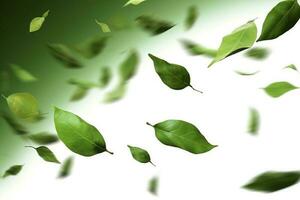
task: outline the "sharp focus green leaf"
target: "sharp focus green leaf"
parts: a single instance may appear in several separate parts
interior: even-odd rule
[[[55,58],[63,64],[68,68],[70,68],[74,69],[83,67],[80,61],[76,58],[68,47],[62,44],[48,44],[48,48],[53,57]]]
[[[0,115],[14,131],[17,135],[24,135],[28,133],[27,129],[15,119],[10,115],[8,113],[2,112],[1,111]]]
[[[15,165],[13,166],[12,166],[8,169],[7,169],[2,177],[5,178],[9,176],[15,176],[22,170],[23,166],[24,165]]]
[[[89,124],[82,119],[78,116],[70,112],[65,111],[55,107],[54,119],[55,125],[57,132],[58,136],[63,143],[73,152],[83,156],[92,156],[104,152],[112,153],[107,150],[105,141],[100,132],[93,126]]]
[[[198,154],[207,152],[216,147],[216,145],[214,145],[210,144],[197,128],[194,125],[184,121],[180,120],[167,120],[162,122],[155,125],[152,125],[148,123],[147,124],[151,126],[155,129],[155,133],[158,140],[162,143],[169,146],[177,147],[181,149],[185,150],[191,153]]]
[[[186,88],[186,87],[190,87],[195,90],[191,85],[190,82],[190,76],[187,70],[182,66],[175,64],[168,63],[168,62],[157,57],[151,54],[149,54],[149,56],[152,60],[154,64],[155,70],[164,84],[165,84],[172,89],[176,90],[180,90]]]
[[[21,67],[17,65],[12,64],[10,65],[13,72],[18,79],[23,82],[33,82],[37,81],[37,78],[34,76],[29,72]]]
[[[277,4],[268,14],[263,24],[262,31],[262,32],[258,40],[259,41],[267,40],[271,40],[276,38],[280,36],[292,28],[298,21],[300,17],[300,7],[297,1],[298,0],[286,0]]]
[[[253,21],[249,21],[249,22],[239,27],[229,34],[224,37],[219,48],[217,52],[217,54],[213,60],[209,65],[209,67],[213,65],[213,64],[222,60],[229,56],[248,48],[252,47],[255,42],[257,34],[257,29],[256,25]]]
[[[29,32],[34,32],[39,30],[42,26],[44,22],[50,11],[48,10],[41,16],[43,17],[37,17],[31,20],[30,25]]]
[[[154,178],[150,179],[149,183],[148,190],[151,194],[156,195],[158,194],[158,183],[159,181],[157,177],[152,177]]]
[[[203,55],[209,57],[215,57],[217,52],[217,50],[213,49],[207,48],[199,44],[197,44],[191,41],[186,40],[182,40],[181,42],[185,49],[192,55]]]
[[[165,21],[157,19],[154,18],[150,16],[143,15],[139,17],[136,20],[137,23],[140,27],[149,32],[153,35],[157,35],[165,32],[174,27],[175,25],[170,22]]]
[[[243,187],[244,188],[250,190],[261,192],[266,192],[270,193],[271,192],[275,192],[284,189],[293,185],[299,182],[300,178],[300,171],[283,172],[269,171],[271,172],[266,172],[261,174],[256,177]]]
[[[196,22],[199,15],[198,10],[199,9],[195,6],[191,6],[190,8],[189,6],[187,17],[185,21],[186,30],[187,29],[193,28],[192,27],[195,23]]]
[[[38,154],[44,161],[56,163],[60,164],[60,163],[54,154],[48,147],[44,146],[40,146],[36,148],[31,146],[26,146],[24,147],[29,147],[35,149]]]
[[[105,66],[100,69],[99,83],[99,87],[102,88],[106,87],[108,85],[112,78],[112,74],[111,69],[110,67]]]
[[[245,55],[250,58],[252,58],[258,60],[262,60],[267,58],[270,52],[269,51],[267,48],[255,47],[257,48],[252,48],[247,51],[246,51]]]
[[[110,37],[106,36],[104,37],[98,37],[90,39],[87,41],[86,41],[81,44],[77,45],[74,49],[84,57],[89,59],[93,58],[97,56],[103,51],[107,44],[108,38]]]
[[[138,5],[147,0],[130,0],[122,7],[125,7],[129,5]]]
[[[73,157],[70,157],[68,158],[62,163],[61,168],[59,173],[58,178],[64,178],[70,175],[71,170],[73,165],[74,160]]]
[[[246,72],[238,71],[234,71],[238,74],[244,76],[251,76],[256,74],[260,72],[259,71],[251,72]]]
[[[97,25],[98,24],[101,29],[103,33],[107,33],[111,32],[111,31],[109,27],[106,23],[101,22],[96,19],[95,21]]]
[[[122,82],[125,82],[131,79],[135,74],[137,70],[139,59],[138,55],[136,51],[131,51],[128,56],[121,64],[119,69],[120,77]]]
[[[283,68],[285,69],[288,68],[286,69],[291,69],[297,71],[298,71],[297,67],[293,64],[291,64]]]
[[[151,161],[151,159],[149,153],[145,150],[141,148],[128,145],[128,149],[129,148],[133,158],[139,162],[144,163],[148,163],[148,162],[154,165]]]
[[[126,83],[124,83],[120,82],[116,87],[112,90],[105,94],[105,96],[103,100],[103,102],[108,103],[112,103],[119,100],[123,98],[126,93],[127,89],[127,87]]]
[[[39,132],[41,133],[32,134],[27,136],[27,138],[31,140],[33,142],[37,144],[44,145],[48,145],[54,143],[58,141],[58,137],[56,135],[46,132]]]
[[[258,131],[259,131],[260,121],[259,113],[256,109],[252,108],[250,110],[250,115],[248,125],[248,132],[252,134],[253,135],[257,135]]]
[[[40,114],[38,106],[38,102],[36,98],[29,93],[14,93],[16,94],[12,94],[6,99],[10,110],[13,113],[18,117],[23,119],[27,119],[27,120],[38,117]]]
[[[264,89],[267,94],[274,98],[279,97],[292,90],[297,89],[299,88],[287,82],[276,82],[269,85],[265,88]]]
[[[77,87],[73,93],[70,99],[70,101],[78,101],[82,99],[87,96],[89,89],[84,88],[80,87]]]

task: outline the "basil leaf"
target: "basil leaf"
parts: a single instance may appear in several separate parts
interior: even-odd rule
[[[262,60],[267,58],[270,52],[269,51],[267,48],[255,47],[257,48],[252,48],[247,51],[246,51],[245,55],[250,58],[252,58],[258,60]]]
[[[124,83],[120,82],[114,89],[105,94],[105,96],[103,102],[108,103],[112,103],[119,100],[123,98],[126,93],[127,89],[127,87],[126,83]]]
[[[50,11],[48,10],[41,16],[43,17],[37,17],[31,20],[29,30],[29,32],[34,32],[39,30],[42,26],[44,22]]]
[[[28,133],[27,129],[15,119],[10,115],[8,113],[2,112],[0,114],[1,116],[13,130],[17,135],[24,135]]]
[[[40,146],[36,148],[31,146],[24,146],[27,147],[35,149],[38,154],[44,161],[56,163],[60,164],[60,163],[54,154],[48,147],[44,146]]]
[[[158,187],[158,183],[159,181],[157,177],[153,177],[149,182],[148,191],[152,194],[157,196],[158,192],[157,193]]]
[[[31,140],[33,142],[37,144],[44,145],[46,145],[54,143],[58,141],[58,137],[56,135],[46,132],[39,132],[41,133],[32,134],[27,136],[27,138]]]
[[[300,171],[283,172],[269,171],[271,172],[266,172],[259,175],[252,180],[247,184],[242,187],[249,190],[251,190],[261,192],[266,192],[270,193],[271,192],[275,192],[284,189],[293,185],[300,181]]]
[[[122,83],[123,82],[125,82],[131,79],[135,74],[137,70],[139,59],[138,55],[136,51],[131,51],[128,56],[121,64],[119,70],[120,75]]]
[[[249,76],[254,75],[258,73],[259,73],[259,71],[251,72],[246,72],[238,71],[234,71],[238,74],[244,76]]]
[[[95,20],[96,24],[99,25],[99,26],[103,33],[107,33],[111,32],[110,28],[109,27],[106,23],[101,22],[96,19]]]
[[[5,178],[9,176],[15,176],[22,170],[23,166],[24,165],[15,165],[13,166],[12,166],[8,169],[7,169],[2,177]]]
[[[37,81],[37,78],[31,74],[31,73],[19,66],[14,64],[11,64],[10,66],[13,72],[18,79],[23,82],[33,82]]]
[[[187,30],[191,29],[193,25],[194,25],[197,20],[198,16],[199,16],[198,9],[196,6],[192,6],[188,8],[187,18],[186,18],[185,22],[185,26]]]
[[[197,128],[193,124],[180,120],[167,120],[160,123],[153,125],[146,123],[151,126],[155,129],[155,134],[158,140],[162,143],[166,145],[176,147],[187,151],[191,153],[198,154],[207,152],[218,146],[210,144]]]
[[[165,21],[153,18],[153,17],[145,15],[139,16],[141,17],[136,18],[136,23],[142,28],[146,31],[151,33],[152,35],[156,35],[161,34],[167,31],[175,26],[175,25],[170,22]]]
[[[77,87],[73,93],[70,99],[70,101],[77,101],[82,99],[87,96],[89,89],[84,88],[80,87]]]
[[[129,5],[138,5],[143,2],[147,0],[130,0],[122,7],[125,7]]]
[[[73,165],[74,160],[73,157],[70,157],[68,158],[62,163],[61,168],[59,173],[58,178],[64,178],[70,175],[71,170]]]
[[[93,58],[97,56],[103,51],[107,44],[108,38],[107,36],[103,37],[98,37],[90,39],[76,46],[75,49],[78,53],[84,57],[89,59]]]
[[[223,39],[215,57],[208,67],[211,67],[213,64],[222,60],[229,56],[230,56],[243,50],[252,47],[255,42],[257,34],[257,28],[254,22],[253,21],[249,21],[249,22],[241,26],[236,29],[231,33],[223,37]]]
[[[183,89],[187,87],[190,87],[194,90],[199,92],[202,93],[202,92],[197,90],[191,86],[190,81],[190,76],[187,70],[182,66],[175,64],[168,63],[168,62],[157,57],[151,54],[148,54],[149,56],[152,60],[154,64],[155,70],[164,84],[165,84],[170,88],[175,90],[179,90]]]
[[[113,153],[107,150],[105,141],[100,132],[93,126],[89,124],[82,119],[78,116],[70,112],[65,111],[55,107],[54,119],[55,125],[57,132],[58,136],[63,143],[73,152],[83,156],[92,156],[103,152],[107,152],[113,155]]]
[[[217,53],[217,51],[213,49],[207,48],[199,44],[197,44],[191,41],[187,40],[182,40],[181,42],[184,48],[192,55],[203,55],[209,57],[215,57]]]
[[[263,22],[262,32],[258,40],[258,41],[271,40],[277,38],[292,28],[298,21],[300,17],[300,7],[297,1],[298,0],[286,0],[279,3],[270,11],[265,19],[264,24]]]
[[[100,69],[99,83],[99,87],[102,88],[106,87],[108,85],[112,78],[112,73],[110,67],[105,66]]]
[[[257,135],[259,128],[260,124],[260,120],[259,113],[256,109],[252,108],[250,110],[250,114],[248,126],[248,132],[252,134],[253,135]]]
[[[293,64],[291,64],[283,68],[286,69],[291,69],[297,71],[298,71],[297,67]]]
[[[145,150],[141,148],[128,145],[128,149],[129,148],[133,158],[137,161],[143,163],[148,163],[148,162],[152,164],[154,166],[155,166],[151,161],[151,159],[149,153]]]
[[[264,89],[266,93],[270,96],[275,98],[278,97],[279,97],[292,90],[297,89],[299,88],[287,82],[276,82],[269,85],[265,88]]]

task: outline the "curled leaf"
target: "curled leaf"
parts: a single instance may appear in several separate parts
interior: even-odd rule
[[[235,72],[240,75],[245,76],[251,76],[256,74],[260,72],[259,71],[251,72],[244,72],[236,70]]]

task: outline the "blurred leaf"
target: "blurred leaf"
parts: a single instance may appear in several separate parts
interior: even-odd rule
[[[293,185],[297,183],[300,179],[300,172],[298,171],[284,172],[279,172],[269,171],[271,172],[266,172],[261,174],[256,177],[243,187],[244,188],[250,190],[261,192],[275,192],[284,189]]]
[[[153,177],[149,182],[148,190],[151,194],[156,195],[157,195],[158,185],[158,181],[159,181],[157,177]]]
[[[70,157],[68,158],[62,163],[61,168],[59,173],[58,178],[65,178],[70,175],[71,170],[73,165],[74,160],[73,157]]]
[[[182,40],[181,42],[185,49],[192,55],[203,55],[209,57],[215,57],[217,52],[217,50],[213,49],[207,48],[199,44],[197,44],[191,41],[186,40]]]
[[[131,4],[132,5],[138,5],[143,2],[147,0],[130,0],[122,7],[125,7]]]
[[[32,20],[30,23],[29,33],[30,32],[34,32],[39,30],[42,26],[44,22],[50,11],[48,10],[41,16],[43,17],[37,17],[33,19]]]
[[[176,147],[187,151],[194,154],[199,154],[207,152],[218,146],[215,145],[211,145],[201,133],[193,124],[180,120],[167,120],[160,123],[153,125],[146,123],[151,126],[155,129],[155,134],[158,140],[162,143],[168,146]]]
[[[126,83],[122,83],[122,82],[118,84],[117,85],[117,86],[107,93],[106,93],[103,101],[106,103],[112,103],[119,100],[123,98],[127,90],[127,86]]]
[[[192,28],[192,27],[195,23],[196,22],[199,15],[197,6],[190,6],[188,10],[187,17],[185,23],[185,24],[187,30],[191,28]]]
[[[13,72],[18,79],[23,82],[33,82],[37,81],[37,78],[31,74],[31,73],[19,66],[14,64],[12,64],[10,65]]]
[[[269,51],[267,48],[255,47],[257,48],[252,48],[245,52],[245,54],[247,57],[255,59],[260,60],[266,59],[269,55],[270,52]]]
[[[83,80],[72,78],[73,79],[69,79],[68,82],[69,84],[77,86],[84,89],[89,89],[99,87],[99,84],[92,82],[84,80]]]
[[[110,28],[109,27],[106,23],[100,22],[96,19],[95,20],[96,24],[98,24],[103,33],[107,33],[111,32]]]
[[[137,161],[141,163],[150,163],[155,166],[151,161],[151,159],[149,153],[145,150],[141,148],[137,147],[132,147],[134,146],[127,145],[130,150],[131,153],[133,158]]]
[[[54,154],[49,148],[45,146],[41,146],[36,148],[31,146],[26,146],[24,147],[29,147],[35,149],[38,154],[44,161],[56,163],[60,164],[60,163]]]
[[[7,169],[2,177],[5,178],[9,176],[15,176],[22,170],[23,166],[24,165],[13,165],[15,166],[11,166],[8,170]]]
[[[9,114],[2,111],[0,114],[1,116],[13,130],[17,135],[24,135],[28,133],[28,132],[25,127],[21,124],[15,119],[10,115]]]
[[[106,87],[108,85],[112,78],[112,73],[110,67],[107,67],[105,66],[100,69],[99,83],[99,87],[102,88]]]
[[[165,21],[153,18],[153,17],[145,15],[142,15],[136,19],[137,24],[146,31],[150,32],[153,35],[157,35],[165,32],[170,29],[174,27],[175,25],[170,22]]]
[[[260,124],[260,120],[259,113],[256,109],[252,108],[250,110],[250,114],[248,126],[248,132],[252,134],[253,135],[257,135],[259,128]]]
[[[84,57],[89,59],[93,58],[97,56],[103,51],[106,46],[108,39],[108,37],[106,36],[104,37],[98,37],[94,38],[82,43],[83,44],[76,45],[78,46],[74,49]]]
[[[0,69],[0,93],[7,93],[10,89],[11,76],[9,72],[5,69]]]
[[[129,28],[133,25],[133,22],[128,19],[128,16],[124,15],[123,15],[117,14],[119,15],[115,15],[111,17],[108,21],[108,23],[109,23],[112,30],[114,31],[114,30],[118,31],[123,30]]]
[[[239,71],[234,71],[238,74],[244,76],[251,76],[256,74],[260,72],[259,71],[251,72],[251,73]]]
[[[285,69],[288,68],[286,69],[291,69],[297,71],[298,71],[297,67],[293,64],[291,64],[283,68]]]
[[[121,64],[119,70],[120,75],[122,83],[123,82],[125,82],[131,79],[135,74],[137,70],[139,60],[138,53],[135,51],[131,51],[128,56]]]
[[[27,136],[27,138],[34,142],[34,143],[42,145],[47,145],[52,144],[58,141],[58,137],[56,135],[46,132],[39,132],[41,133],[32,134]]]
[[[286,0],[279,3],[270,11],[265,19],[264,24],[263,22],[262,32],[258,40],[259,41],[267,40],[271,40],[276,38],[280,36],[289,30],[296,24],[300,17],[300,7],[297,1],[298,0]]]
[[[77,87],[72,95],[70,99],[72,101],[77,101],[83,99],[88,93],[89,89],[84,88],[80,87]]]
[[[297,89],[299,88],[287,82],[275,82],[269,85],[265,88],[264,89],[267,94],[274,98],[279,97],[292,90]]]

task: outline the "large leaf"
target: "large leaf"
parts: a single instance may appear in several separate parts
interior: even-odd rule
[[[144,163],[148,163],[148,162],[155,166],[151,161],[151,159],[149,153],[145,150],[141,148],[128,145],[128,149],[129,148],[133,158],[139,162]]]
[[[292,90],[297,89],[299,88],[287,82],[275,82],[269,85],[265,88],[264,89],[267,94],[274,98],[279,97]]]
[[[260,122],[259,112],[256,109],[252,108],[250,110],[250,114],[248,126],[248,132],[254,135],[256,135],[258,133]]]
[[[201,45],[188,40],[182,40],[181,42],[185,49],[192,55],[203,55],[209,57],[215,57],[217,53],[217,50],[208,48]]]
[[[185,25],[186,29],[188,29],[192,28],[192,27],[195,23],[197,20],[199,14],[198,12],[198,8],[196,6],[192,6],[188,8],[188,10],[187,17],[185,21]]]
[[[23,82],[33,82],[37,81],[37,78],[29,72],[21,67],[17,65],[13,64],[10,65],[13,72],[18,79]]]
[[[144,15],[142,15],[136,19],[137,24],[145,30],[149,32],[153,35],[157,35],[165,32],[174,27],[175,25],[170,22],[165,21],[158,19],[156,19],[150,16]]]
[[[8,169],[7,169],[2,177],[5,178],[9,176],[15,176],[22,170],[23,166],[24,165],[15,165],[13,166],[12,166]]]
[[[58,160],[54,154],[49,148],[45,146],[41,146],[36,148],[31,146],[26,146],[24,147],[29,147],[35,149],[39,156],[44,160],[48,162],[51,162],[60,164],[59,160]]]
[[[222,60],[229,56],[248,48],[252,47],[255,42],[257,34],[257,29],[256,25],[253,21],[249,21],[249,22],[239,27],[229,34],[224,37],[223,38],[216,55],[212,62],[209,65],[209,67],[213,65],[213,64]]]
[[[247,184],[242,187],[249,190],[250,190],[262,192],[275,192],[284,189],[293,185],[297,183],[300,179],[300,171],[283,172],[269,171],[271,172],[266,172],[259,175],[252,180]]]
[[[125,82],[131,79],[135,74],[137,70],[139,60],[138,53],[135,51],[131,51],[128,56],[121,64],[119,68],[120,77],[122,82]]]
[[[59,172],[58,178],[64,178],[70,175],[71,170],[73,165],[74,160],[73,157],[70,157],[68,158],[62,163],[61,168]]]
[[[193,124],[180,120],[167,120],[160,123],[153,125],[146,123],[151,126],[155,129],[155,133],[158,140],[162,143],[166,145],[180,148],[187,151],[191,153],[198,154],[207,152],[216,147],[216,145],[214,145],[210,144],[197,128]]]
[[[83,156],[92,156],[104,152],[113,153],[106,149],[106,144],[104,139],[99,131],[93,126],[89,124],[82,119],[78,116],[70,112],[65,111],[55,107],[54,120],[56,129],[58,136],[63,143],[73,152]]]
[[[50,11],[48,10],[41,16],[43,17],[37,17],[32,19],[30,23],[29,32],[34,32],[39,30],[42,26],[44,22]]]
[[[276,38],[280,36],[289,30],[296,24],[300,17],[300,7],[297,1],[298,0],[286,0],[277,4],[268,14],[263,24],[262,31],[262,32],[258,40],[259,41],[267,40],[271,40]]]
[[[58,141],[58,137],[56,135],[46,132],[39,132],[41,133],[32,134],[27,136],[27,138],[31,140],[33,142],[37,144],[44,145],[46,145],[54,143]]]
[[[186,88],[186,87],[190,87],[194,90],[198,91],[191,86],[190,81],[190,76],[187,70],[182,66],[176,64],[172,64],[151,54],[149,54],[149,56],[152,60],[154,64],[155,70],[164,84],[165,84],[172,89],[176,90],[180,90]],[[203,93],[200,91],[199,91],[199,92]]]

